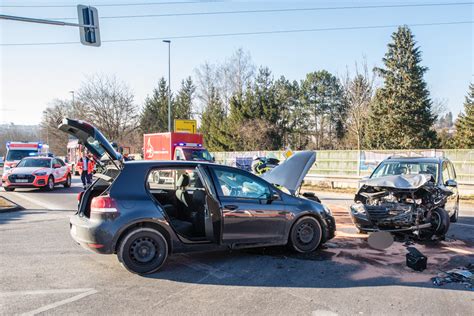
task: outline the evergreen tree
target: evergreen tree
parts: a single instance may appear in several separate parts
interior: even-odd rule
[[[208,101],[202,114],[201,120],[200,131],[204,136],[206,148],[212,151],[226,151],[230,149],[229,138],[229,130],[227,127],[227,118],[226,118],[224,105],[219,96],[215,88],[211,88]]]
[[[344,97],[344,93],[340,83],[336,77],[325,70],[308,73],[301,85],[301,95],[303,103],[310,115],[308,117],[312,126],[311,130],[313,133],[315,148],[321,149],[322,148],[330,149],[335,148],[337,141],[343,138],[345,130],[344,125],[345,118],[347,114],[347,103]]]
[[[455,125],[456,127],[455,142],[456,148],[461,148],[474,149],[474,85],[472,82],[469,87],[469,92],[465,99],[464,106],[464,113],[459,115]]]
[[[140,128],[143,133],[153,133],[164,132],[168,131],[168,92],[167,83],[165,79],[161,78],[159,82],[158,87],[153,90],[153,95],[146,98],[144,108],[141,114],[140,119]]]
[[[415,41],[411,30],[406,26],[401,26],[392,36],[392,42],[388,44],[388,50],[383,61],[386,69],[375,68],[384,81],[384,86],[376,91],[375,100],[371,107],[367,138],[368,146],[372,148],[387,149],[433,148],[439,144],[436,133],[432,128],[436,118],[431,109],[432,104],[423,76],[428,69],[420,65],[421,61],[421,52]]]
[[[192,114],[192,107],[194,95],[196,89],[190,76],[181,82],[181,87],[177,94],[172,106],[173,118],[176,119],[190,119]]]

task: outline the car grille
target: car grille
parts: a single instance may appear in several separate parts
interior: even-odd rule
[[[390,223],[394,224],[396,223],[401,224],[405,224],[410,222],[413,214],[412,209],[409,205],[399,204],[381,204],[383,205],[373,206],[366,205],[366,210],[369,218],[372,222],[377,224]]]
[[[9,181],[13,183],[33,183],[33,182],[35,178],[33,175],[27,175],[17,174],[13,174],[8,177]],[[20,180],[27,180],[26,182]],[[18,181],[19,180],[21,181]]]

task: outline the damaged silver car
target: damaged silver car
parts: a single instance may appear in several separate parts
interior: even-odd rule
[[[379,231],[385,231],[393,233],[407,233],[416,235],[421,239],[444,238],[449,228],[449,223],[457,220],[459,204],[455,171],[450,161],[444,158],[390,158],[385,160],[375,169],[370,178],[361,182],[361,186],[355,196],[354,203],[350,208],[350,216],[360,233]]]

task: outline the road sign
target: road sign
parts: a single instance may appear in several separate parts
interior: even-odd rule
[[[175,132],[179,132],[196,133],[197,129],[197,127],[196,120],[185,120],[178,119],[174,120],[174,130]]]
[[[82,44],[90,46],[94,46],[99,47],[101,44],[99,28],[99,23],[98,12],[96,8],[88,6],[82,5],[78,5],[77,7],[79,24],[85,26],[79,27],[80,31],[80,39]]]

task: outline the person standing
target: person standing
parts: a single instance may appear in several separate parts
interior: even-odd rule
[[[81,180],[83,185],[83,189],[86,190],[87,188],[87,184],[89,184],[89,175],[88,170],[89,164],[89,160],[87,156],[88,155],[81,154],[81,157],[78,162],[80,164],[78,164],[81,176]]]
[[[88,166],[87,170],[88,172],[87,179],[87,183],[89,186],[92,182],[92,178],[95,165],[95,163],[92,154],[89,154],[88,157]]]

